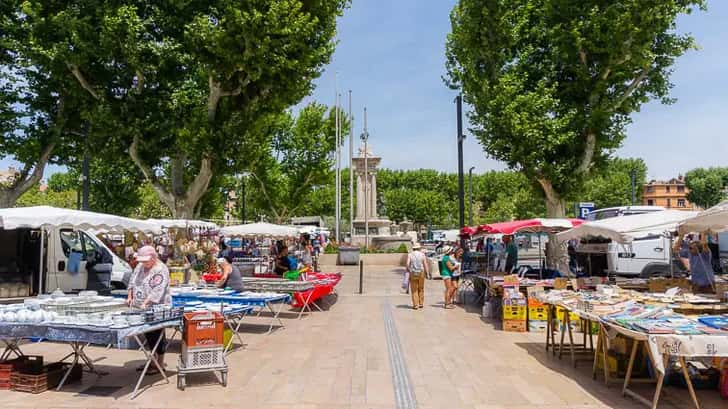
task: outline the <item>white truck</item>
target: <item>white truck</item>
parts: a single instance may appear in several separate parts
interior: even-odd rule
[[[33,229],[29,228],[9,229],[0,229],[0,294],[0,300],[34,295],[51,292],[57,288],[69,292],[87,289],[123,288],[131,272],[131,267],[111,251],[96,237],[82,230],[58,228]],[[106,262],[96,268],[88,268],[87,263],[98,254],[102,254]]]

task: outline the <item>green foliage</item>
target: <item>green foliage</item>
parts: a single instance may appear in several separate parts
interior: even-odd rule
[[[669,104],[671,66],[677,57],[695,46],[692,36],[675,33],[676,16],[706,5],[704,0],[663,0],[653,1],[631,0],[606,1],[598,0],[460,0],[451,13],[452,31],[448,37],[446,49],[449,86],[462,91],[466,102],[473,106],[470,113],[471,131],[480,141],[489,155],[524,173],[532,181],[540,184],[544,192],[549,216],[563,216],[567,196],[579,192],[591,171],[599,168],[623,140],[625,127],[630,121],[630,115],[653,98]]]
[[[284,223],[293,216],[309,214],[313,206],[306,206],[312,200],[309,195],[321,189],[329,191],[334,178],[334,152],[336,148],[335,123],[335,110],[316,103],[311,103],[301,109],[295,118],[290,111],[272,119],[268,130],[272,135],[270,145],[266,152],[252,162],[250,166],[251,173],[249,178],[258,194],[250,196],[258,208],[278,223]],[[349,120],[344,116],[342,135],[348,134]]]
[[[646,165],[642,159],[625,159],[615,158],[609,160],[604,168],[599,172],[594,172],[592,176],[586,181],[583,192],[580,196],[581,201],[589,201],[595,203],[596,208],[602,208],[631,205],[631,173],[634,169],[636,175],[635,188],[636,204],[641,204],[642,186],[646,181],[647,173],[647,169]]]
[[[426,190],[401,188],[382,191],[381,197],[387,216],[392,220],[396,222],[409,221],[416,223],[426,223],[445,219],[447,210],[448,200],[443,193],[433,190]]]
[[[338,254],[338,247],[334,246],[334,245],[330,243],[326,245],[324,249],[324,254]]]
[[[686,198],[691,202],[706,209],[715,205],[726,199],[726,189],[728,186],[728,168],[714,167],[709,168],[696,168],[686,173],[685,178],[686,186],[689,190]]]
[[[139,200],[140,198],[139,205],[127,216],[140,219],[154,218],[167,219],[173,216],[169,208],[160,201],[152,186],[148,183],[144,183],[138,188]]]
[[[39,186],[35,185],[30,189],[23,193],[18,199],[16,204],[18,207],[41,206],[50,206],[62,208],[75,209],[77,208],[77,190],[70,190],[56,191],[49,188],[44,191],[40,191]]]
[[[400,245],[396,250],[395,252],[398,253],[405,253],[405,254],[409,252],[409,251],[406,245],[404,244],[400,244]]]
[[[311,92],[313,81],[330,58],[335,45],[336,20],[348,4],[348,0],[306,1],[301,0],[148,2],[124,1],[51,2],[36,0],[12,1],[11,12],[3,15],[0,42],[14,45],[19,58],[51,78],[64,81],[70,93],[84,96],[88,132],[94,144],[126,148],[134,162],[152,184],[160,199],[179,217],[191,217],[215,173],[242,171],[264,141],[256,126],[261,118],[278,114]]]

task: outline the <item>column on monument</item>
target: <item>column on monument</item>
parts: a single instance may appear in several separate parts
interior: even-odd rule
[[[372,218],[376,219],[378,218],[377,207],[377,192],[376,177],[376,173],[372,171],[371,176],[371,192],[370,190],[371,210],[370,215],[372,215]]]
[[[356,214],[356,220],[364,220],[364,203],[365,205],[364,196],[364,190],[363,175],[361,172],[357,172],[357,184],[356,207],[357,205]]]

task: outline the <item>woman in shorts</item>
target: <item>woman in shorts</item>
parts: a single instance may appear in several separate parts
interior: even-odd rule
[[[441,276],[445,287],[444,302],[444,308],[449,309],[454,308],[451,302],[455,289],[452,278],[453,276],[453,272],[456,268],[455,261],[453,258],[453,248],[449,246],[445,246],[443,249],[443,257],[441,261]]]

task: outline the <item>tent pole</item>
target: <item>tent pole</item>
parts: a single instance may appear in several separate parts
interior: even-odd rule
[[[44,265],[44,256],[45,236],[45,232],[42,226],[40,232],[41,237],[40,246],[40,251],[39,274],[39,279],[38,296],[44,293],[43,285],[44,285],[43,275]]]
[[[543,268],[544,264],[542,260],[541,235],[540,231],[537,235],[538,236],[538,240],[539,260],[539,273],[540,279],[543,279]]]
[[[674,245],[673,241],[674,239],[672,234],[669,234],[669,261],[671,278],[674,278],[674,270],[673,251],[673,245]]]

